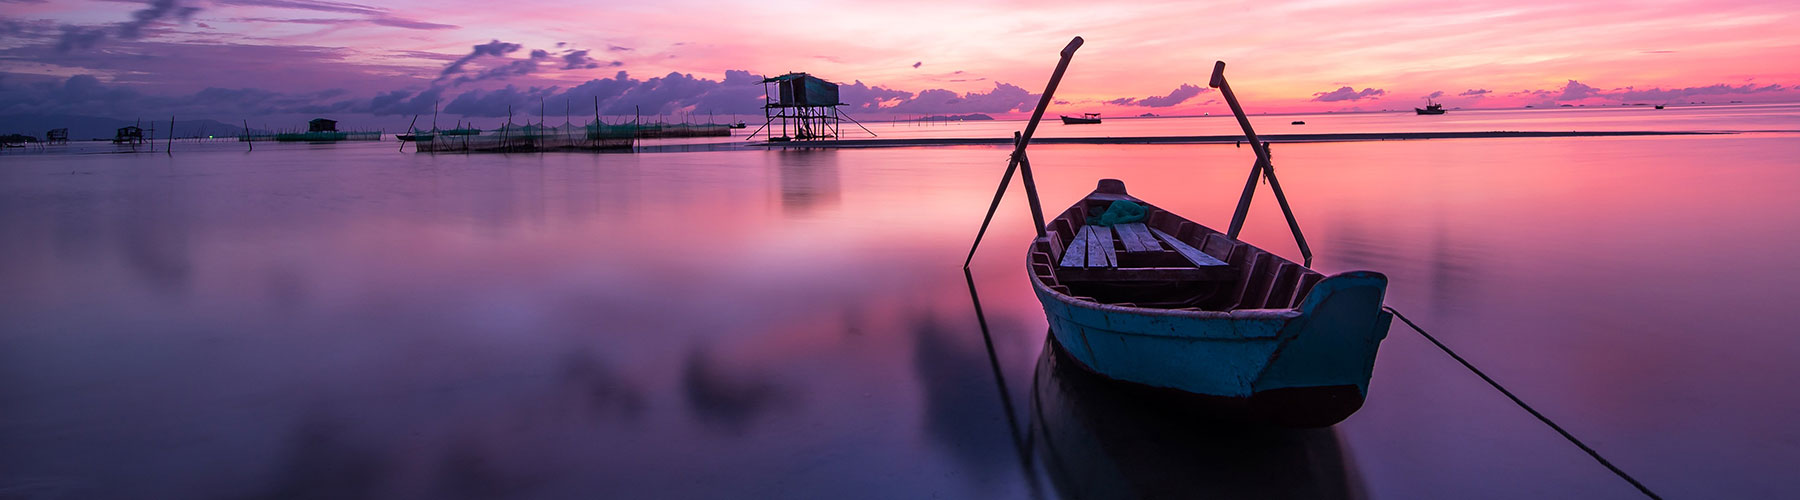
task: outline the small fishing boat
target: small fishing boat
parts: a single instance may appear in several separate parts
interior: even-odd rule
[[[1306,123],[1305,121],[1301,120],[1296,120],[1291,122],[1291,125],[1305,125]]]
[[[434,134],[430,133],[415,133],[411,134],[402,134],[396,135],[397,139],[402,142],[411,142],[423,140],[424,141],[430,141],[434,139]]]
[[[1015,136],[1014,149],[964,266],[971,262],[1015,171],[1021,174],[1037,234],[1025,256],[1031,285],[1045,312],[1052,340],[1079,365],[1102,376],[1217,410],[1205,417],[1291,427],[1325,427],[1341,421],[1362,408],[1380,341],[1386,337],[1392,315],[1382,308],[1388,279],[1382,273],[1354,270],[1328,276],[1310,268],[1312,255],[1273,170],[1267,143],[1261,142],[1224,76],[1224,61],[1216,62],[1210,82],[1230,107],[1256,157],[1228,231],[1221,233],[1130,195],[1122,181],[1102,178],[1095,190],[1046,223],[1041,210],[1026,149],[1081,39],[1076,36],[1065,49],[1025,129]],[[1281,207],[1306,263],[1296,263],[1237,239],[1259,180],[1266,181]]]
[[[1432,102],[1428,98],[1428,105],[1424,108],[1414,108],[1417,115],[1441,115],[1446,113],[1442,104]]]
[[[1661,104],[1656,104],[1658,105],[1654,105],[1654,109],[1661,110],[1661,109],[1665,109],[1665,105]]]
[[[1072,117],[1065,115],[1060,115],[1061,120],[1065,125],[1084,124],[1098,124],[1102,121],[1099,113],[1083,113],[1083,117]]]
[[[1113,379],[1190,394],[1225,417],[1297,427],[1329,426],[1353,414],[1363,404],[1378,345],[1385,336],[1392,316],[1381,309],[1387,278],[1376,272],[1355,271],[1326,275],[1181,217],[1128,194],[1123,181],[1103,179],[1095,190],[1048,224],[1046,236],[1035,241],[1028,255],[1033,287],[1046,312],[1054,339],[1070,356],[1090,370]],[[1142,221],[1102,225],[1112,213],[1142,213]]]

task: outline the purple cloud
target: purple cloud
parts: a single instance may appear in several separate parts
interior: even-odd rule
[[[1594,87],[1579,82],[1571,79],[1565,85],[1560,95],[1553,99],[1559,101],[1569,101],[1585,99],[1591,97],[1597,97],[1602,95],[1603,91]]]
[[[1435,91],[1425,96],[1428,99],[1434,99],[1445,95],[1445,92],[1441,91]]]
[[[589,50],[578,50],[571,51],[561,56],[564,62],[562,69],[566,70],[599,68],[600,64],[589,57]]]
[[[1210,89],[1184,83],[1166,96],[1154,96],[1142,98],[1120,98],[1106,102],[1110,104],[1149,107],[1169,107],[1179,104],[1196,96]]]
[[[487,43],[473,46],[470,53],[457,59],[443,69],[439,77],[439,81],[454,74],[461,73],[465,65],[478,58],[486,56],[501,57],[522,49],[522,45],[514,43],[504,42],[495,39]]]
[[[1386,91],[1382,89],[1366,88],[1359,92],[1348,86],[1344,86],[1334,91],[1315,93],[1312,101],[1321,102],[1353,101],[1367,98],[1372,99],[1376,99],[1380,96],[1385,95]]]
[[[124,39],[135,39],[140,38],[145,27],[167,17],[175,17],[185,22],[201,9],[197,7],[182,6],[180,0],[152,0],[148,8],[137,10],[132,13],[132,19],[117,26],[117,36]]]
[[[1699,96],[1732,95],[1775,93],[1793,91],[1797,87],[1789,87],[1779,84],[1771,84],[1759,86],[1753,84],[1731,85],[1721,83],[1707,86],[1670,89],[1655,88],[1639,90],[1629,86],[1623,91],[1608,96],[1625,101],[1644,100],[1673,100]]]
[[[197,7],[183,6],[181,0],[152,0],[146,8],[133,11],[130,20],[113,25],[110,32],[107,28],[65,25],[61,28],[62,34],[56,46],[58,52],[66,52],[76,49],[86,49],[94,47],[110,35],[124,40],[135,40],[143,37],[146,28],[166,18],[175,18],[185,22],[201,9]]]
[[[1483,96],[1492,92],[1491,90],[1485,89],[1470,89],[1465,91],[1458,94],[1458,96],[1466,96],[1479,97]]]
[[[996,82],[994,89],[986,93],[976,92],[960,94],[944,89],[930,89],[922,91],[912,98],[884,110],[893,113],[924,114],[977,113],[1003,113],[1030,109],[1036,102],[1038,96],[1021,87],[1005,83]]]
[[[920,62],[916,62],[911,66],[916,69],[921,67],[922,65],[922,61],[918,61]]]

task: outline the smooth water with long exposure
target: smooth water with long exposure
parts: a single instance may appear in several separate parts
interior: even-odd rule
[[[47,498],[930,498],[1189,496],[1436,498],[1634,498],[1638,493],[1398,322],[1383,345],[1365,408],[1335,428],[1299,433],[1204,425],[1130,398],[1045,351],[1046,321],[1026,282],[1024,255],[1032,220],[1015,185],[971,269],[992,342],[985,341],[960,265],[1006,161],[1006,149],[985,147],[478,156],[396,153],[392,142],[326,145],[177,144],[176,153],[0,155],[0,497]],[[1800,492],[1791,464],[1800,462],[1796,280],[1800,275],[1800,136],[1789,132],[1710,136],[1405,141],[1276,145],[1276,166],[1323,273],[1370,268],[1391,277],[1388,301],[1656,491],[1670,498],[1774,498]],[[1250,151],[1229,145],[1033,146],[1031,155],[1047,211],[1058,212],[1104,177],[1124,179],[1133,194],[1213,228],[1225,226],[1251,163]],[[1690,129],[1800,129],[1794,107],[1748,108],[1753,119],[1675,114]],[[1279,210],[1263,186],[1243,239],[1297,259]],[[1565,122],[1633,110],[1513,111],[1517,130],[1594,129]],[[1381,125],[1338,124],[1314,114],[1305,126],[1378,132],[1415,118],[1372,114]],[[1194,128],[1230,132],[1226,119],[1194,118]],[[1050,125],[1046,134],[1104,134]],[[982,125],[1004,137],[1018,122]]]

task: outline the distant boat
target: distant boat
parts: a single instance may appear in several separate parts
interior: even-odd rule
[[[747,123],[739,121],[728,126],[732,129],[742,129],[747,128]]]
[[[431,141],[434,137],[434,135],[430,133],[414,133],[412,134],[400,134],[396,135],[397,139],[402,142],[412,142],[420,140]]]
[[[1078,118],[1065,115],[1059,116],[1065,125],[1084,124],[1098,124],[1102,122],[1099,113],[1083,113],[1083,116]]]
[[[1414,108],[1417,115],[1442,115],[1446,113],[1442,104],[1432,102],[1428,98],[1428,105],[1424,108]]]
[[[1654,106],[1654,109],[1659,109],[1657,110],[1665,109],[1665,105],[1659,104]]]
[[[1291,122],[1291,125],[1304,125],[1307,123],[1304,121],[1300,120],[1296,120]]]

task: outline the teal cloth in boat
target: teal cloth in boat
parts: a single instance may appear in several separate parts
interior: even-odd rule
[[[1146,217],[1147,211],[1142,205],[1126,200],[1113,201],[1106,211],[1098,216],[1089,216],[1087,223],[1091,225],[1109,226],[1143,221]]]

